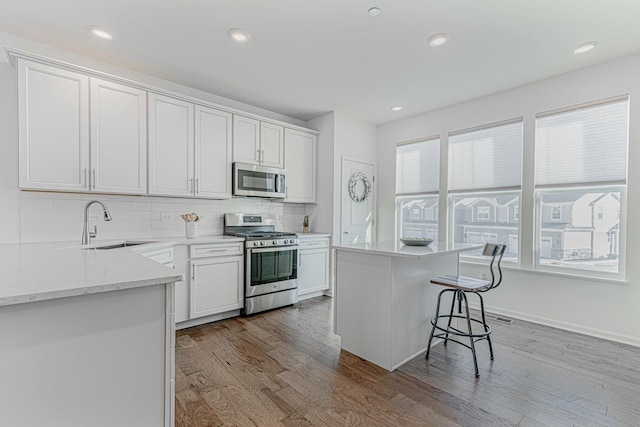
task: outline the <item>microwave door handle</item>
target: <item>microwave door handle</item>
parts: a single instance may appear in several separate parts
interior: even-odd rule
[[[275,175],[275,191],[276,193],[280,193],[280,179],[281,175],[280,174],[276,174],[278,175]]]

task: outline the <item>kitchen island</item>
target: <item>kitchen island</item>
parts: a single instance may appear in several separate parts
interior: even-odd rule
[[[426,350],[430,329],[430,319],[434,315],[438,292],[443,289],[429,283],[432,277],[447,274],[458,274],[459,252],[482,248],[477,245],[461,245],[447,249],[444,242],[434,242],[429,247],[404,246],[399,240],[373,243],[335,246],[336,280],[334,323],[335,333],[341,336],[341,348],[388,370],[392,371]]]
[[[0,411],[3,425],[20,426],[48,425],[53,426],[173,426],[174,333],[173,310],[173,283],[182,278],[172,270],[126,248],[107,250],[72,248],[58,249],[63,243],[0,245],[0,362],[3,386],[0,390]]]

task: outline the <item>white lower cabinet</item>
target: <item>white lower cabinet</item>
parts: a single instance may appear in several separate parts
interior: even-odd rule
[[[329,272],[330,260],[329,237],[315,239],[311,238],[305,239],[300,239],[299,248],[298,277],[298,288],[299,296],[303,297],[305,295],[328,290],[330,283],[330,274]]]
[[[189,266],[190,270],[189,285],[189,319],[213,315],[243,308],[244,304],[244,260],[242,252],[242,242],[232,244],[213,244],[191,245]]]

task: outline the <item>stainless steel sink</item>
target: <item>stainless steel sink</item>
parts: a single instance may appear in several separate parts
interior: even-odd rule
[[[151,243],[155,243],[152,241],[126,241],[122,242],[103,245],[84,248],[87,249],[103,250],[121,248],[134,246]]]

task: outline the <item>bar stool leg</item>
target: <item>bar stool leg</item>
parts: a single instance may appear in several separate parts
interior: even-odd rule
[[[484,307],[483,298],[481,294],[476,292],[480,300],[481,310],[481,314],[485,333],[488,332],[488,327],[486,321]],[[487,335],[487,340],[489,345],[490,355],[490,359],[494,361],[494,356],[492,346],[491,337],[490,339],[490,334]]]
[[[435,331],[435,326],[437,323],[438,318],[439,314],[440,305],[442,294],[447,290],[444,290],[440,292],[438,297],[436,311],[435,316],[432,320],[432,327],[430,335],[428,342],[427,350],[425,355],[425,359],[428,359],[429,357],[430,350],[432,341]]]
[[[475,372],[475,376],[479,378],[479,373],[476,354],[475,345],[473,334],[469,309],[468,302],[465,293],[461,292],[464,302],[468,327],[470,343],[470,347],[472,351],[474,363]]]
[[[449,338],[449,329],[450,331],[452,321],[455,304],[455,303],[458,298],[459,301],[459,297],[458,292],[460,291],[444,290],[447,291],[452,291],[453,293],[451,306],[451,310],[450,310],[446,334],[445,332],[444,346],[446,346]]]

